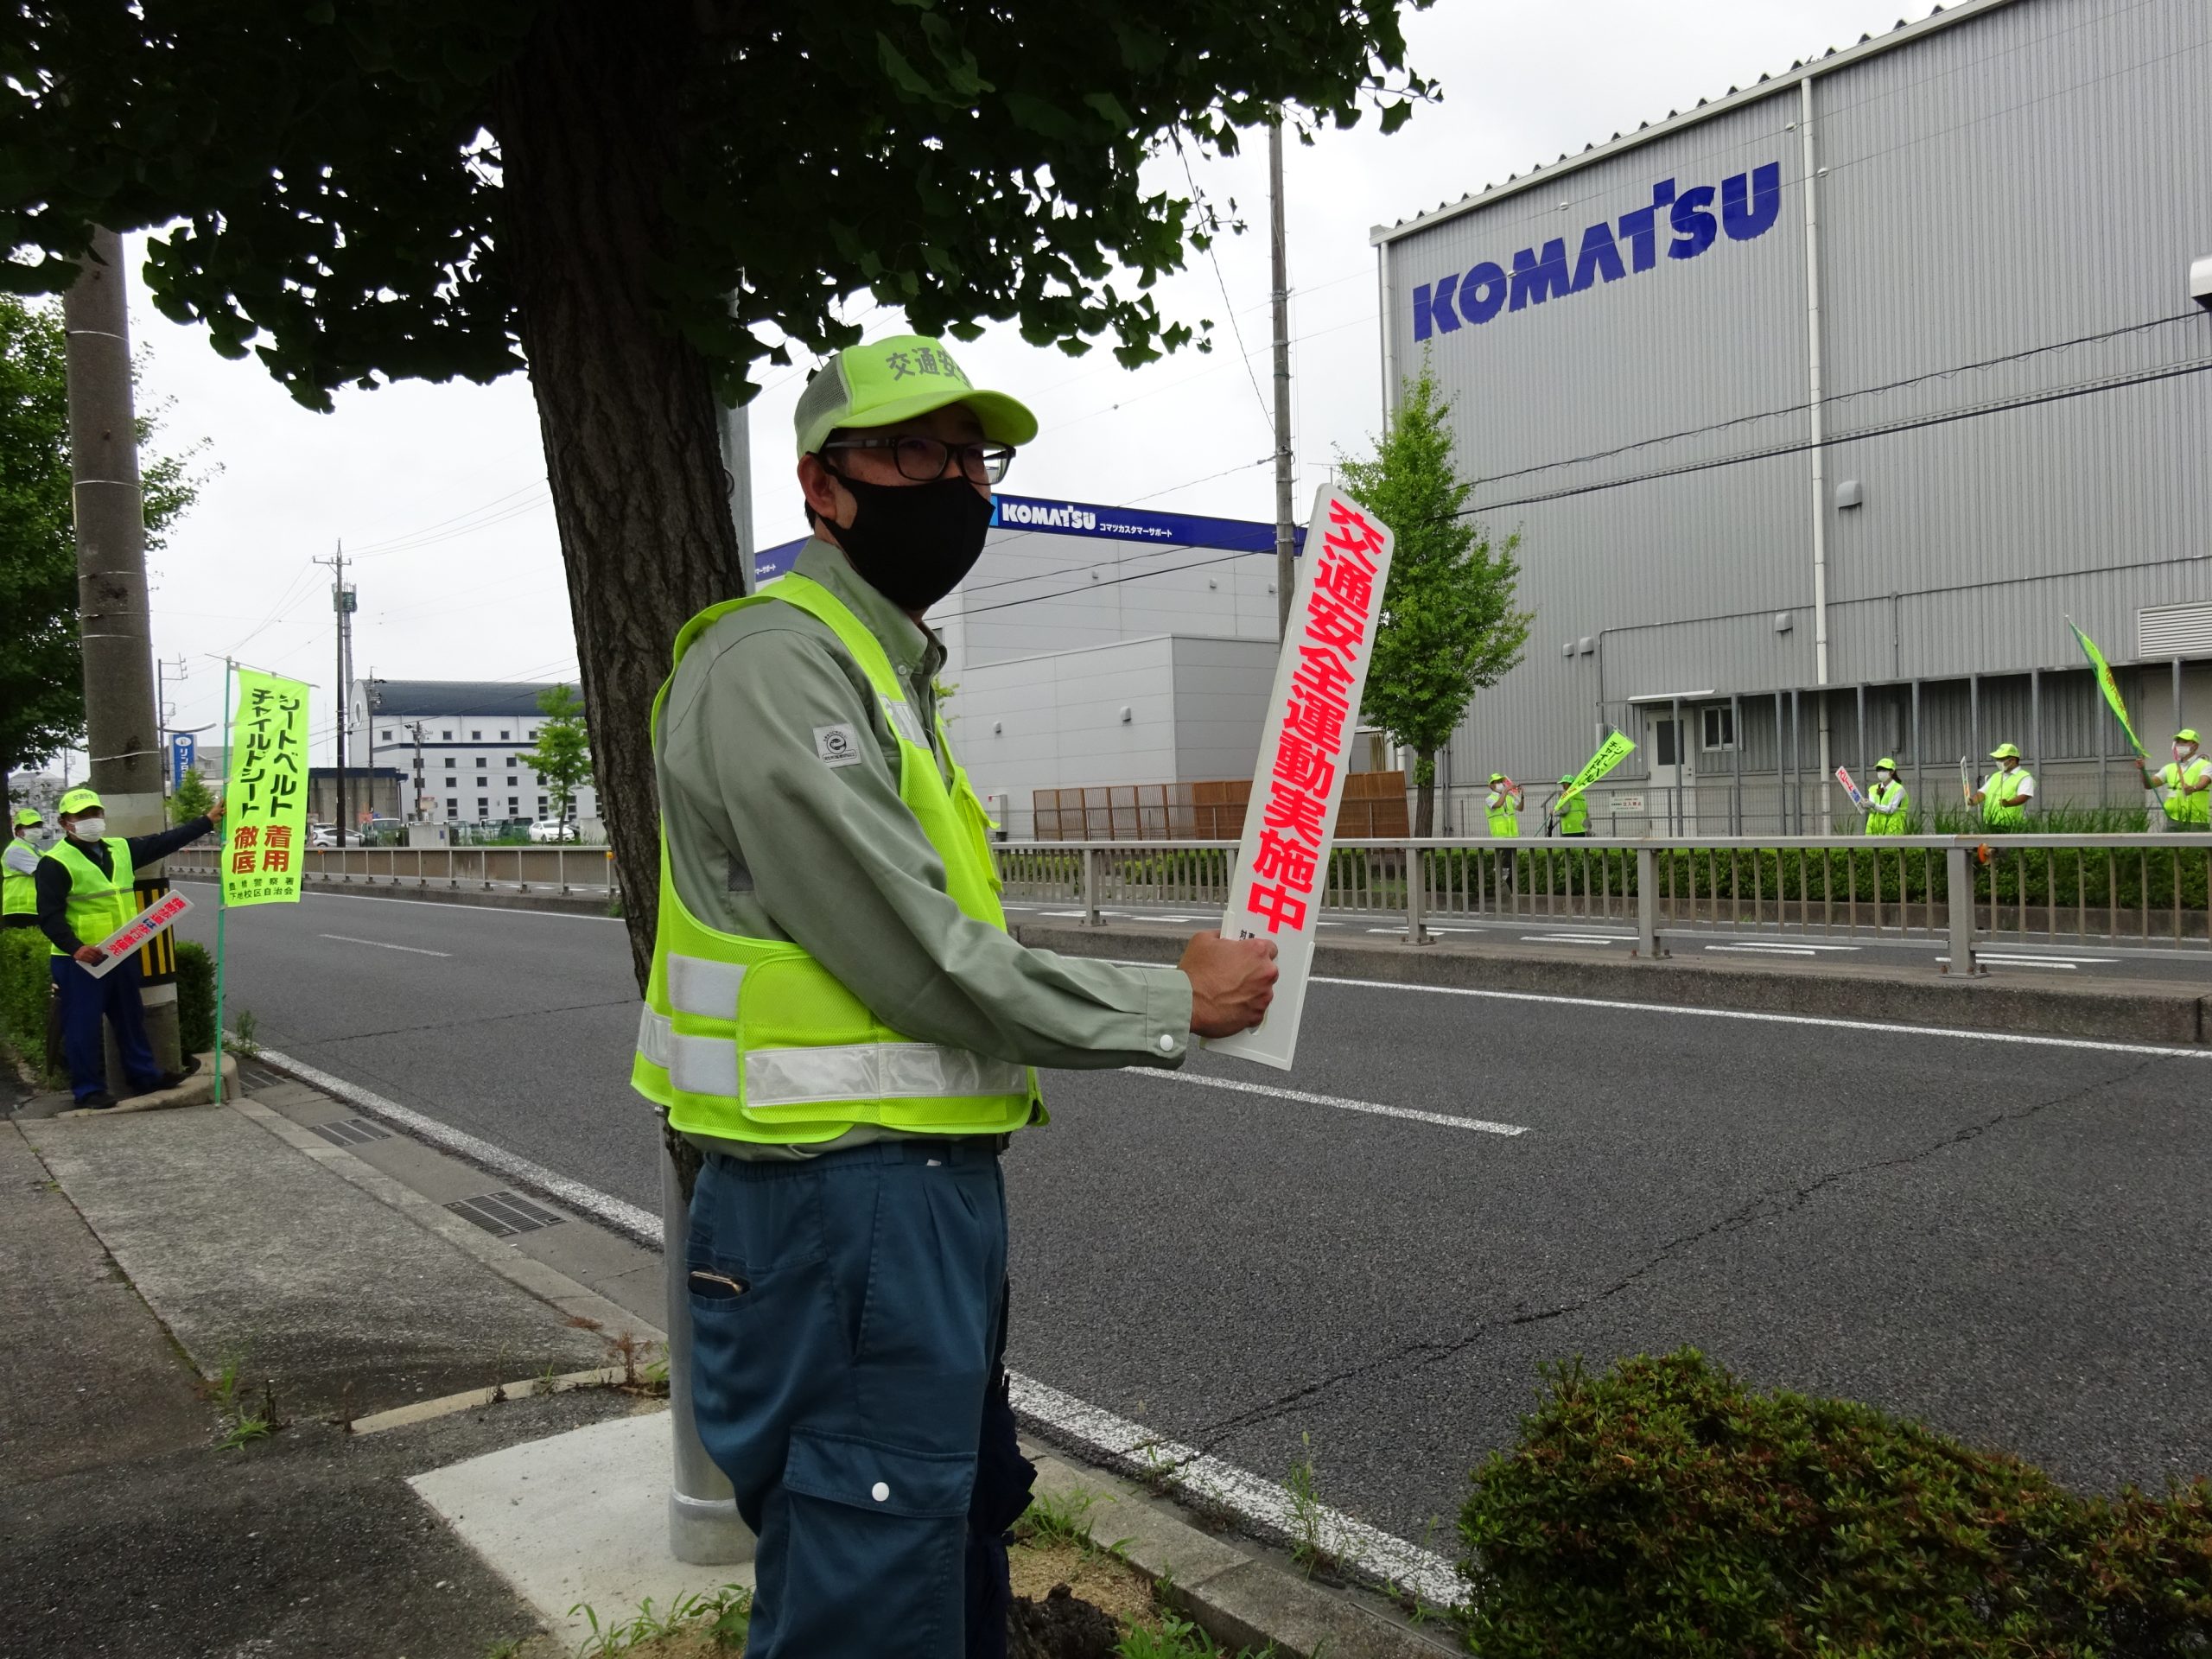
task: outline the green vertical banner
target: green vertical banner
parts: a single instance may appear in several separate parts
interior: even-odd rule
[[[226,766],[225,840],[221,873],[222,903],[226,907],[300,900],[305,849],[308,788],[308,686],[303,683],[239,667]]]
[[[1616,729],[1560,795],[1559,801],[1562,804],[1568,798],[1585,791],[1618,766],[1637,746]]]
[[[2145,756],[2145,751],[2130,721],[2120,691],[2107,660],[2098,646],[2070,618],[2066,619],[2079,645],[2091,664],[2105,699],[2120,724],[2135,754],[2139,758]]]

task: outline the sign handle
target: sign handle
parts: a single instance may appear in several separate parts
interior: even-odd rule
[[[227,845],[226,839],[219,836],[215,874],[217,889],[214,1018],[213,1102],[219,1106],[223,1101],[223,1062],[226,1048],[225,1017],[226,908],[225,905],[223,876]],[[232,660],[226,658],[222,707],[222,727],[226,742],[225,795],[228,796],[228,777],[235,746],[231,733]]]

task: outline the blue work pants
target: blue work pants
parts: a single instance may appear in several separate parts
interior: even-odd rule
[[[98,978],[72,957],[50,957],[52,977],[56,987],[64,1051],[74,1096],[80,1101],[108,1087],[102,1020],[112,1021],[123,1067],[131,1082],[141,1088],[156,1087],[162,1077],[145,1033],[142,1001],[142,969],[136,952]]]
[[[1004,1372],[1006,1248],[1004,1190],[994,1139],[893,1140],[799,1160],[757,1161],[709,1155],[694,1191],[686,1262],[694,1332],[693,1408],[704,1446],[733,1482],[740,1513],[757,1535],[756,1598],[747,1651],[758,1659],[1001,1659],[1007,1594],[1004,1533],[1027,1506],[1034,1469],[1019,1453]]]

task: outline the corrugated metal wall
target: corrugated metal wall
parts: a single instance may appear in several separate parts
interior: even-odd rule
[[[1813,86],[1827,385],[1830,683],[2000,673],[2076,663],[2068,613],[2121,659],[2133,654],[2139,609],[2212,597],[2212,373],[2075,396],[2099,380],[2212,362],[2212,318],[2187,302],[2187,267],[2212,245],[2212,11],[2203,0],[2016,0],[1823,73]],[[1456,772],[1552,776],[1586,755],[1600,715],[1645,736],[1625,698],[1671,690],[1756,693],[1815,683],[1803,175],[1795,85],[1397,238],[1389,246],[1388,356],[1406,373],[1427,353],[1455,403],[1454,426],[1492,533],[1522,533],[1523,603],[1538,614],[1525,664],[1477,699],[1453,747]],[[1747,174],[1753,209],[1761,166],[1778,167],[1779,204],[1768,228],[1669,260],[1663,210],[1655,267],[1446,328],[1433,302],[1448,276],[1455,319],[1468,272],[1561,238],[1571,264],[1586,229],[1673,194]],[[2092,756],[2096,715],[2082,676],[2044,679],[2045,753]],[[1923,742],[1951,760],[1969,744],[1963,692],[1925,695]],[[2026,743],[2027,680],[1984,685],[1981,747],[2009,721]],[[1743,766],[1772,768],[1772,701],[1748,700]],[[1856,756],[1854,692],[1830,702],[1834,760]],[[1416,287],[1430,296],[1426,342],[1414,339]],[[1692,767],[1708,777],[1729,758],[1692,749]],[[1856,480],[1864,505],[1838,510],[1832,492]],[[1993,399],[2050,400],[1977,416]],[[1599,649],[1561,655],[1586,635]]]

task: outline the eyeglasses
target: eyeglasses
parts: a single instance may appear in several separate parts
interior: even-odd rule
[[[900,475],[912,481],[930,482],[944,478],[948,460],[957,457],[962,474],[975,484],[996,484],[1004,479],[1016,451],[1009,445],[976,442],[954,445],[931,436],[909,435],[836,439],[823,445],[823,449],[889,449]]]

